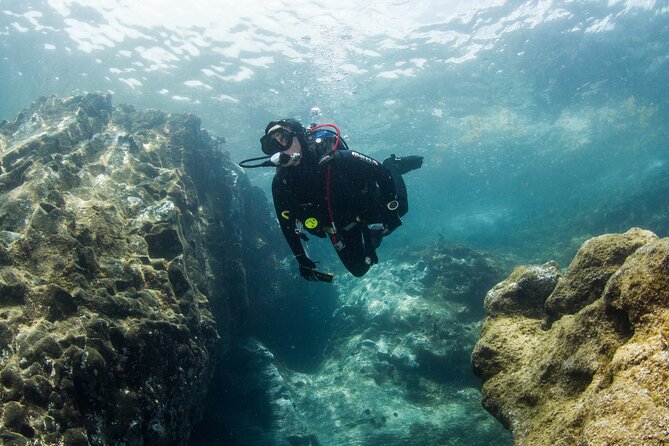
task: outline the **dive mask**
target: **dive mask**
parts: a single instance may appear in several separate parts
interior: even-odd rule
[[[280,127],[271,131],[260,139],[262,151],[269,156],[287,150],[291,147],[295,133]]]

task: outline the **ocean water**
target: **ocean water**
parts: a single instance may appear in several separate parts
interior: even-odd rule
[[[0,119],[10,118],[40,95],[69,95],[86,91],[110,91],[116,103],[198,114],[209,131],[227,138],[227,148],[237,160],[259,154],[258,139],[268,120],[287,116],[339,124],[351,147],[381,159],[391,153],[425,155],[425,168],[408,178],[413,208],[393,243],[402,244],[437,236],[515,255],[522,261],[569,260],[580,242],[593,234],[641,226],[666,234],[668,226],[663,193],[667,189],[669,74],[669,5],[666,0],[556,1],[433,1],[329,2],[301,0],[264,2],[160,1],[45,0],[41,1],[0,1]],[[267,189],[272,172],[250,172],[255,183]],[[315,106],[322,112],[314,118],[309,112]]]
[[[140,2],[100,0],[0,0],[0,119],[10,119],[37,97],[54,94],[65,96],[93,91],[112,92],[113,102],[199,115],[206,130],[226,138],[226,148],[236,160],[261,155],[258,141],[268,120],[293,116],[305,122],[333,122],[340,127],[350,147],[383,160],[389,154],[425,156],[424,168],[406,175],[411,208],[402,225],[378,252],[385,260],[401,247],[426,245],[435,240],[465,244],[517,263],[556,261],[565,267],[584,239],[606,232],[619,232],[638,225],[665,237],[669,232],[669,6],[668,0],[546,0],[524,1],[486,0],[279,1],[145,0]],[[272,171],[249,171],[252,182],[269,193]],[[336,261],[326,245],[321,255],[329,262]]]

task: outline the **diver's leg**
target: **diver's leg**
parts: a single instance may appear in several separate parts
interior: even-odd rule
[[[384,159],[383,165],[389,169],[391,165],[395,167],[401,175],[403,175],[413,170],[418,169],[422,166],[424,156],[413,155],[402,157],[398,157],[394,154],[391,154],[391,156],[385,160]]]
[[[399,205],[397,213],[400,217],[404,216],[408,211],[408,195],[405,183],[403,179],[402,175],[412,170],[418,169],[422,166],[423,160],[422,156],[413,155],[405,157],[398,157],[393,154],[390,157],[383,161],[383,165],[390,171],[395,185]]]
[[[408,195],[405,182],[404,182],[403,178],[398,169],[395,165],[389,163],[387,166],[385,162],[384,163],[390,172],[395,186],[397,198],[399,205],[397,210],[397,214],[401,217],[405,215],[408,211]]]
[[[370,268],[372,262],[368,259],[363,242],[362,232],[359,225],[348,231],[342,231],[338,236],[338,240],[343,244],[343,248],[339,249],[335,248],[340,259],[346,268],[356,277],[360,277],[367,273]]]

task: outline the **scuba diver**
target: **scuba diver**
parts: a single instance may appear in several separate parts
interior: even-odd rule
[[[382,239],[402,224],[400,218],[408,212],[407,190],[402,175],[422,166],[423,156],[396,157],[392,155],[382,163],[357,151],[349,150],[335,125],[327,124],[305,128],[295,118],[269,122],[260,141],[262,150],[267,156],[241,161],[241,167],[277,166],[272,185],[274,205],[282,232],[298,263],[300,275],[307,280],[332,282],[333,275],[317,271],[315,262],[309,258],[303,244],[308,238],[303,231],[321,238],[329,237],[344,266],[356,277],[362,277],[378,259],[376,251]],[[253,166],[247,163],[267,158],[271,160]]]

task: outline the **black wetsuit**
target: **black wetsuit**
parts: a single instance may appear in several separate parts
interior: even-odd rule
[[[273,198],[278,219],[283,233],[295,257],[305,255],[300,227],[311,234],[321,237],[329,236],[343,264],[354,275],[359,277],[365,274],[376,260],[375,248],[370,241],[368,224],[383,223],[388,234],[401,224],[399,217],[405,214],[408,208],[406,190],[401,174],[390,170],[377,161],[358,152],[339,149],[329,162],[318,164],[325,154],[330,154],[335,140],[334,135],[309,139],[308,147],[302,149],[302,158],[299,165],[288,167],[278,166],[272,185]],[[336,233],[333,229],[328,206],[326,182],[328,166],[331,166],[330,201]],[[389,210],[387,204],[396,199],[400,206],[394,210]]]

